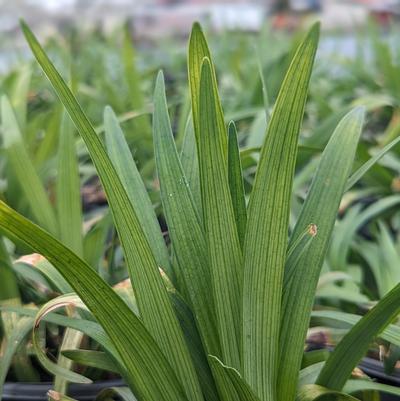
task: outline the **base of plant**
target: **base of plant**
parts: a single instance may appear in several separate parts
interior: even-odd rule
[[[47,393],[52,387],[52,382],[36,383],[19,383],[7,382],[4,386],[2,401],[47,401]],[[123,386],[124,382],[120,379],[112,380],[100,381],[89,384],[70,384],[69,386],[68,395],[80,401],[93,401],[101,390],[111,387]]]

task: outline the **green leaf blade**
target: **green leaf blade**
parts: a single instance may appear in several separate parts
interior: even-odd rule
[[[60,240],[74,251],[78,256],[83,256],[82,211],[80,189],[80,181],[78,159],[76,153],[73,127],[69,116],[64,112],[62,117],[58,153],[58,175],[56,191],[57,197],[57,210],[60,233]]]
[[[276,390],[280,324],[281,314],[280,310],[283,276],[286,254],[291,192],[297,149],[298,137],[306,100],[308,84],[316,51],[319,33],[319,26],[314,26],[295,54],[284,81],[269,123],[265,140],[261,153],[253,190],[250,198],[244,252],[243,327],[244,377],[262,401],[277,399]]]
[[[346,115],[339,124],[324,151],[318,168],[299,217],[291,237],[290,243],[295,243],[312,221],[318,228],[318,233],[308,248],[301,257],[294,272],[289,284],[285,290],[282,302],[283,307],[280,348],[280,360],[278,388],[282,399],[286,397],[293,397],[296,391],[296,382],[295,378],[299,371],[303,351],[303,347],[321,266],[326,252],[338,209],[352,165],[363,122],[364,112],[363,108],[358,108]],[[284,318],[290,314],[291,318]],[[332,176],[332,171],[336,172]]]
[[[175,254],[179,264],[182,268],[183,277],[190,295],[200,332],[207,351],[220,356],[220,348],[215,314],[213,306],[214,302],[212,293],[210,297],[211,275],[204,234],[188,184],[181,165],[174,141],[170,123],[165,95],[164,79],[161,71],[157,78],[154,97],[155,108],[153,120],[155,156],[158,175],[160,184],[162,204]]]
[[[237,227],[238,235],[242,248],[244,242],[247,220],[247,213],[243,179],[241,162],[236,128],[234,123],[230,122],[228,129],[228,176],[229,186]]]
[[[212,281],[216,312],[223,357],[225,363],[237,369],[241,367],[240,349],[241,327],[241,310],[242,256],[229,189],[226,152],[226,134],[225,129],[221,130],[218,121],[218,110],[215,106],[217,101],[215,97],[216,89],[214,83],[211,62],[205,58],[202,63],[199,96],[199,108],[200,116],[199,127],[201,134],[199,141],[199,162],[204,226],[212,276]]]
[[[353,369],[367,351],[371,342],[377,336],[385,329],[400,312],[400,284],[398,284],[357,322],[339,343],[326,362],[317,379],[318,384],[337,390],[341,390],[350,376]]]
[[[166,271],[170,278],[172,278],[172,273],[168,253],[162,233],[150,199],[140,174],[138,170],[116,116],[112,109],[107,106],[104,112],[105,140],[108,154],[115,167],[118,174],[119,175],[132,204],[137,214],[139,220],[159,267]]]
[[[47,233],[11,209],[0,201],[0,226],[5,235],[15,237],[47,258],[60,272],[80,297],[96,318],[110,338],[127,369],[126,379],[131,387],[137,389],[139,398],[148,399],[154,401],[161,399],[188,401],[179,382],[166,359],[153,339],[142,323],[129,308],[126,304],[97,274],[93,269],[71,251]]]
[[[58,230],[57,221],[45,189],[29,155],[20,130],[16,116],[7,97],[2,95],[1,102],[1,111],[2,125],[4,145],[7,150],[8,157],[18,181],[27,200],[35,220],[41,225],[54,234],[57,234]]]
[[[170,363],[177,373],[187,393],[188,398],[202,401],[202,396],[197,377],[178,322],[162,279],[155,259],[128,195],[114,166],[109,158],[103,145],[82,109],[58,72],[53,65],[35,37],[26,24],[22,22],[22,29],[32,51],[70,116],[80,134],[84,140],[103,185],[115,223],[124,253],[129,272],[137,299],[140,313],[146,327],[157,342]]]

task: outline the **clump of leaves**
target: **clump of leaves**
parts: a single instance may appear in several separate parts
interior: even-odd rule
[[[131,392],[140,400],[192,401],[197,400],[283,401],[325,399],[355,399],[347,393],[371,389],[370,381],[350,380],[352,370],[367,350],[372,339],[383,331],[400,310],[400,285],[396,286],[347,333],[326,361],[311,365],[306,373],[301,370],[305,339],[318,279],[341,198],[346,188],[363,123],[364,109],[356,108],[342,118],[325,148],[294,229],[289,231],[290,204],[299,135],[319,34],[319,25],[314,25],[296,50],[281,87],[266,132],[248,205],[244,198],[242,173],[234,124],[229,124],[229,136],[218,92],[216,76],[209,48],[199,25],[195,24],[190,38],[188,68],[194,132],[187,132],[187,149],[191,149],[193,163],[183,165],[176,148],[169,118],[162,72],[158,74],[154,96],[153,139],[163,210],[168,225],[171,247],[167,250],[136,169],[126,168],[131,162],[117,122],[111,110],[106,109],[105,116],[110,143],[105,147],[71,92],[27,26],[23,24],[23,31],[34,54],[85,142],[103,185],[120,239],[134,292],[122,298],[84,260],[48,233],[14,211],[4,203],[0,203],[0,228],[5,235],[17,239],[41,254],[53,265],[77,294],[57,298],[41,308],[36,317],[36,327],[42,319],[79,330],[92,337],[101,345],[104,352],[77,356],[70,352],[66,356],[121,373]],[[51,363],[42,354],[40,358],[48,369],[64,375],[71,381],[87,380],[78,374]],[[67,317],[54,313],[55,308],[73,303],[83,310],[81,317]],[[97,321],[87,316],[86,307]]]

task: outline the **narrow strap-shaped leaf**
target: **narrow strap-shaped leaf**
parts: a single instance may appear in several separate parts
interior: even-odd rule
[[[203,33],[200,24],[196,23],[193,24],[191,35],[189,40],[188,63],[188,73],[192,107],[192,115],[195,134],[198,149],[199,159],[203,158],[199,149],[199,140],[202,134],[200,128],[200,100],[199,96],[202,64],[205,57],[209,60],[213,84],[212,86],[215,105],[214,105],[216,116],[216,123],[220,132],[225,131],[225,125],[223,112],[217,88],[217,83],[216,76],[211,56],[206,39]],[[223,151],[226,158],[227,152],[227,140],[226,135],[222,138],[223,144]]]
[[[327,324],[329,328],[329,323],[331,323],[332,327],[336,327],[338,323],[348,325],[352,327],[362,318],[362,316],[354,314],[347,313],[339,311],[327,310],[316,310],[311,313],[312,318],[315,318],[324,325]],[[400,327],[394,324],[389,324],[379,335],[379,337],[395,345],[400,346]]]
[[[56,363],[52,361],[47,357],[46,352],[42,347],[43,342],[38,331],[39,324],[36,322],[33,332],[32,337],[32,341],[33,347],[35,351],[35,355],[45,370],[52,373],[52,374],[56,375],[57,387],[64,387],[65,392],[66,382],[81,383],[92,383],[92,380],[78,373],[76,373],[70,370],[71,361],[67,360],[68,364],[64,361],[64,357],[59,358],[58,362]],[[64,383],[60,383],[60,378],[62,378],[63,382]],[[67,329],[69,333],[71,329]],[[56,389],[56,391],[62,391],[57,389]],[[81,334],[80,332],[77,333]]]
[[[384,330],[400,312],[400,283],[396,286],[358,321],[339,343],[326,362],[317,380],[317,384],[325,386],[335,390],[341,390],[345,384],[351,373],[354,368],[367,351],[371,341]]]
[[[237,134],[235,125],[233,121],[230,121],[228,128],[228,178],[229,186],[236,222],[239,240],[243,248],[247,219],[247,214],[243,180],[242,169]]]
[[[84,255],[84,260],[98,272],[99,263],[104,252],[105,247],[104,245],[106,241],[108,232],[112,226],[112,218],[111,214],[108,210],[94,225],[86,234],[83,241]]]
[[[184,333],[186,342],[187,342],[199,380],[204,396],[207,401],[219,401],[219,396],[211,370],[208,361],[206,352],[197,328],[195,319],[190,308],[181,295],[175,290],[175,289],[171,289],[170,294],[177,315]]]
[[[297,149],[298,137],[306,100],[308,85],[318,42],[319,28],[316,24],[301,44],[294,56],[279,93],[268,127],[265,140],[261,152],[254,185],[250,198],[244,250],[243,329],[244,377],[262,401],[276,400],[276,386],[279,350],[279,331],[280,327],[282,286],[287,247],[287,238],[290,208],[290,201]]]
[[[202,396],[197,377],[178,322],[174,312],[156,262],[139,220],[127,193],[103,145],[83,111],[70,90],[43,50],[33,34],[23,22],[22,27],[26,38],[35,56],[68,112],[78,131],[84,140],[97,170],[107,196],[124,253],[127,266],[131,277],[141,316],[146,327],[157,342],[184,386],[188,398],[201,401]]]
[[[310,385],[306,385],[301,388],[297,396],[296,401],[359,401],[358,399],[348,394],[343,393],[329,389],[319,385],[311,384]]]
[[[249,386],[243,379],[236,370],[223,364],[219,359],[213,356],[209,356],[210,363],[214,372],[222,401],[259,401],[258,397],[254,393]]]
[[[359,229],[363,226],[370,220],[396,205],[400,203],[400,194],[394,194],[392,195],[386,196],[374,202],[361,211],[356,209],[350,209],[348,213],[352,213],[352,220],[342,226],[338,226],[338,230],[334,232],[338,237],[339,228],[341,231],[338,240],[332,242],[328,252],[329,252],[331,263],[338,270],[343,269],[343,267],[347,265],[347,258],[353,238]]]
[[[62,350],[62,355],[72,361],[81,365],[93,367],[104,370],[119,373],[119,368],[113,361],[105,352],[101,351],[69,349]]]
[[[400,141],[400,135],[386,145],[381,149],[354,172],[349,178],[346,186],[346,190],[348,190],[356,184],[368,171],[372,167],[388,152],[397,145]]]
[[[59,308],[71,305],[77,305],[76,299],[80,300],[78,296],[74,294],[66,294],[55,298],[43,305],[40,309],[42,321],[65,327],[74,329],[80,331],[97,342],[118,364],[122,366],[123,362],[120,358],[118,353],[113,344],[110,338],[99,324],[93,321],[79,318],[72,318],[54,312]],[[25,308],[19,307],[2,307],[1,310],[11,311],[23,317],[29,317],[33,318],[31,325],[31,329],[33,327],[34,321],[39,311],[38,309]]]
[[[199,330],[208,353],[220,355],[220,348],[216,323],[213,298],[211,291],[211,275],[204,235],[188,184],[181,165],[174,141],[168,114],[163,76],[161,71],[157,78],[154,97],[154,115],[153,120],[155,155],[157,169],[160,185],[162,203],[175,255],[182,269],[183,277],[190,295]]]
[[[219,128],[218,121],[218,111],[215,106],[216,102],[214,85],[210,61],[206,57],[202,63],[199,97],[199,109],[200,117],[199,126],[201,134],[198,143],[200,178],[203,212],[203,221],[212,276],[212,285],[223,359],[226,364],[240,371],[241,367],[240,349],[241,345],[241,324],[242,262],[242,255],[229,188],[226,152],[226,131]]]
[[[141,225],[155,257],[159,267],[166,271],[169,277],[173,280],[168,252],[165,243],[159,224],[150,199],[145,186],[119,124],[116,116],[110,107],[106,107],[104,112],[105,140],[108,154],[115,167],[136,212]]]
[[[80,181],[78,160],[76,153],[73,126],[71,119],[64,110],[62,118],[59,141],[58,156],[58,172],[56,192],[58,220],[59,224],[60,240],[71,249],[79,256],[83,255],[82,216],[82,211],[80,192]]]
[[[31,82],[32,72],[33,71],[31,63],[24,63],[18,70],[17,76],[11,92],[9,95],[12,106],[15,111],[16,117],[20,126],[23,131],[26,125],[28,102],[28,96]]]
[[[301,259],[301,257],[311,244],[313,240],[317,234],[317,226],[314,224],[310,224],[302,234],[297,238],[295,242],[291,244],[288,250],[285,265],[285,269],[283,287],[283,291],[286,291],[293,276],[298,263]]]
[[[361,391],[377,391],[398,396],[400,396],[400,389],[398,386],[394,386],[386,384],[380,383],[370,380],[356,379],[358,380],[348,380],[343,388],[343,392],[351,394],[353,393],[357,393]]]
[[[326,361],[320,361],[300,370],[299,375],[298,383],[298,387],[301,387],[307,384],[315,384],[315,382],[325,362]]]
[[[3,137],[3,143],[9,157],[9,161],[21,187],[36,222],[54,234],[57,234],[57,222],[54,214],[53,209],[42,183],[38,175],[26,148],[24,142],[16,117],[8,99],[5,95],[1,97],[1,113]]]
[[[197,147],[192,118],[189,116],[187,123],[183,140],[181,152],[180,157],[182,168],[185,174],[193,199],[197,212],[201,217],[202,210],[201,201],[200,184],[199,169]]]
[[[18,286],[17,278],[15,272],[13,271],[11,259],[8,251],[5,245],[4,240],[1,236],[0,239],[0,305],[15,304],[21,304],[20,296],[20,292]]]
[[[125,25],[122,50],[122,59],[124,68],[125,78],[127,83],[132,107],[134,111],[142,110],[145,106],[145,102],[140,83],[140,76],[136,66],[136,58],[135,49],[132,40],[132,36],[128,28],[128,25]],[[134,135],[140,138],[149,140],[151,137],[151,129],[150,120],[148,114],[144,113],[141,115],[136,117],[133,122]]]
[[[154,340],[144,326],[127,305],[97,273],[86,263],[50,235],[11,209],[4,203],[0,201],[0,229],[6,235],[16,238],[43,255],[57,268],[93,314],[110,338],[126,368],[127,373],[125,378],[130,386],[137,389],[139,399],[156,401],[163,399],[170,401],[187,401],[184,391],[174,372]]]
[[[25,255],[18,259],[14,263],[14,269],[20,264],[28,266],[32,269],[39,272],[44,276],[45,276],[49,283],[51,283],[57,291],[63,294],[73,292],[70,286],[56,268],[49,263],[42,255],[36,254],[31,254],[29,255]]]
[[[285,291],[282,303],[282,319],[280,349],[280,361],[278,385],[279,394],[282,400],[293,398],[296,391],[296,379],[301,363],[303,348],[316,288],[321,268],[347,179],[350,173],[357,145],[361,132],[364,114],[364,109],[356,109],[345,116],[337,127],[324,151],[307,197],[291,237],[290,244],[294,244],[311,222],[316,224],[318,228],[318,233],[297,264],[293,277]]]

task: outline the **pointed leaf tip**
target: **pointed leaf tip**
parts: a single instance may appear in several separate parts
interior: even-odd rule
[[[202,34],[202,29],[201,24],[197,21],[195,21],[192,26],[192,33],[197,32],[201,32]]]
[[[164,75],[162,70],[159,70],[157,74],[156,82],[155,87],[155,91],[165,91]]]
[[[209,57],[205,56],[206,57],[203,57],[201,65],[201,69],[206,66],[211,72],[211,62]]]

